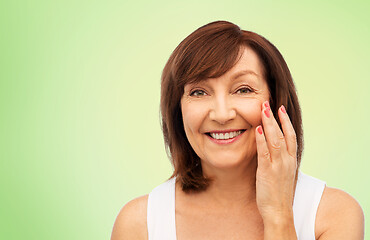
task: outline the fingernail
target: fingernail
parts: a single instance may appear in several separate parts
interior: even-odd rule
[[[266,102],[265,100],[264,105],[266,108],[270,108],[269,102],[267,100]]]
[[[281,111],[284,113],[286,113],[286,110],[283,104],[281,107]]]
[[[271,117],[270,116],[270,108],[268,108],[264,110],[264,112],[267,118]]]
[[[262,128],[263,127],[259,126],[257,128],[258,133],[262,135]]]

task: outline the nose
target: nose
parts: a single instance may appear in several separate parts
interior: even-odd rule
[[[223,125],[225,124],[236,117],[236,113],[235,109],[232,104],[232,103],[228,97],[229,96],[220,96],[216,98],[215,98],[212,105],[213,105],[209,113],[209,116],[211,120],[218,122],[218,123]]]

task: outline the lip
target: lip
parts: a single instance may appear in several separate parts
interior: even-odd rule
[[[215,139],[210,136],[211,135],[205,134],[212,142],[222,145],[234,143],[236,141],[248,130],[244,129],[239,129],[235,130],[233,129],[231,130],[220,130],[208,132],[209,133],[226,133],[235,131],[239,131],[242,130],[243,132],[239,135],[238,136],[231,139],[225,139],[227,140],[219,139]]]
[[[225,130],[217,130],[206,132],[209,133],[227,133],[237,131],[243,131],[247,129],[227,129]]]

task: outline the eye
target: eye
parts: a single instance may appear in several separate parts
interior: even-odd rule
[[[250,88],[246,87],[241,87],[243,88],[239,88],[236,92],[238,94],[245,94],[253,92],[254,91]]]
[[[197,90],[191,91],[190,96],[195,96],[196,97],[208,95],[205,93],[205,91],[198,89]]]

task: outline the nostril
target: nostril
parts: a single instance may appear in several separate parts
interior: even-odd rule
[[[214,120],[218,122],[223,123],[227,122],[232,119],[236,118],[236,114],[237,116],[235,109],[213,109],[209,112],[209,116],[211,120]]]

